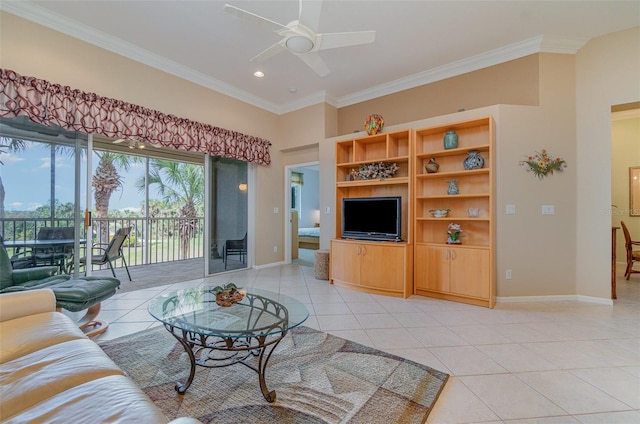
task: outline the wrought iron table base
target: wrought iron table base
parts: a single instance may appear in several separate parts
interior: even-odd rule
[[[261,391],[265,399],[269,402],[273,402],[277,399],[275,390],[269,391],[266,384],[265,378],[266,368],[272,353],[279,343],[287,335],[286,331],[269,336],[248,336],[239,338],[208,336],[178,329],[166,323],[165,328],[179,341],[189,356],[190,364],[190,370],[189,375],[185,382],[176,381],[175,390],[180,394],[184,394],[194,380],[196,365],[208,368],[218,368],[230,366],[239,363],[251,369],[257,373]],[[247,360],[253,361],[257,356],[257,365],[250,364]]]

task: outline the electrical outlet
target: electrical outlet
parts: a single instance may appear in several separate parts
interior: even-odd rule
[[[279,212],[279,208],[275,207],[274,206],[274,211],[273,209],[274,214],[278,214]]]
[[[274,253],[277,253],[278,252],[278,248],[277,245],[274,245],[273,248]]]
[[[505,275],[505,279],[510,280],[512,277],[512,271],[511,269],[507,269]]]
[[[553,215],[555,214],[555,210],[554,205],[542,205],[542,215]]]

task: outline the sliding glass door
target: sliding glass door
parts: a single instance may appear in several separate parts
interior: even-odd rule
[[[248,163],[236,160],[214,157],[209,159],[209,208],[210,236],[209,269],[210,274],[232,270],[247,268],[249,262],[248,257],[248,240],[250,236],[248,232],[248,194],[250,189],[248,183]]]
[[[35,124],[23,118],[0,119],[0,232],[15,268],[28,267],[38,265],[58,265],[61,273],[74,270],[72,265],[78,256],[74,252],[83,252],[86,238],[83,213],[86,205],[86,165],[87,137],[83,134]],[[34,246],[34,240],[52,240],[48,246]]]

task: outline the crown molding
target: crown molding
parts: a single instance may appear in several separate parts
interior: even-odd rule
[[[586,44],[590,40],[587,38],[569,38],[549,36],[544,36],[543,40],[540,47],[540,52],[548,53],[571,54],[576,54],[578,50]]]
[[[306,107],[313,106],[319,103],[325,103],[331,106],[337,107],[338,101],[334,98],[330,96],[324,91],[307,96],[294,102],[288,103],[278,108],[277,113],[279,114],[283,114],[295,111]]]
[[[80,22],[68,19],[27,1],[0,2],[0,9],[7,12],[107,50],[197,84],[274,113],[277,113],[277,105],[232,86],[210,77],[202,73],[141,48],[88,26]]]
[[[270,112],[280,115],[324,102],[337,108],[344,107],[467,73],[540,52],[551,53],[574,54],[589,40],[560,38],[538,36],[516,43],[396,80],[334,99],[323,91],[283,105],[278,105],[240,89],[210,77],[202,73],[92,28],[82,23],[68,19],[27,1],[0,1],[0,9],[15,15],[144,64]]]
[[[339,108],[391,94],[460,75],[539,52],[542,40],[542,35],[481,54],[470,57],[403,78],[346,96],[339,98]]]
[[[612,112],[611,117],[612,121],[617,121],[633,119],[640,119],[640,109],[631,109],[633,110],[628,110],[616,112]]]

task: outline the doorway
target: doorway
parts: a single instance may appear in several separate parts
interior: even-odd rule
[[[626,280],[624,274],[626,266],[626,259],[625,238],[621,228],[621,220],[627,226],[633,240],[640,240],[640,215],[630,201],[635,197],[640,197],[640,192],[634,193],[634,188],[638,192],[638,185],[633,185],[631,169],[640,166],[640,125],[640,103],[613,106],[611,116],[611,155],[612,159],[611,168],[611,222],[612,228],[617,228],[615,242],[616,297],[626,301],[634,299],[640,300],[640,274],[631,274],[630,279]],[[640,266],[636,264],[635,269],[640,270]]]
[[[285,166],[285,204],[287,212],[285,223],[285,262],[306,266],[313,266],[315,252],[320,246],[320,207],[319,176],[319,161]]]

